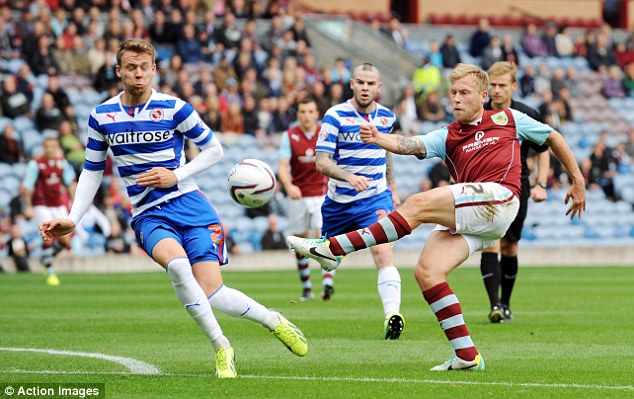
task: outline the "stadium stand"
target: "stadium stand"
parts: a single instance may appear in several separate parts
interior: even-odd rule
[[[243,253],[258,251],[260,237],[267,227],[265,212],[278,212],[282,230],[288,225],[283,212],[285,197],[281,192],[263,214],[250,214],[231,200],[225,189],[225,179],[232,166],[243,158],[258,158],[272,165],[277,165],[277,142],[279,134],[294,119],[293,106],[298,97],[312,93],[314,82],[308,83],[309,70],[301,69],[305,54],[316,54],[318,76],[327,88],[336,85],[329,76],[335,58],[341,50],[348,69],[361,58],[357,53],[347,53],[360,38],[353,32],[362,32],[373,53],[393,54],[393,42],[383,29],[373,30],[372,25],[377,19],[384,29],[389,21],[388,16],[369,13],[333,16],[269,15],[254,15],[255,29],[248,38],[246,34],[247,18],[236,18],[236,31],[243,37],[234,45],[218,34],[229,8],[224,11],[216,14],[212,23],[205,24],[205,11],[182,10],[186,20],[194,21],[198,39],[210,52],[202,63],[185,65],[182,72],[170,72],[168,66],[177,51],[175,39],[161,44],[157,87],[174,93],[190,101],[200,100],[200,113],[208,113],[214,100],[219,102],[221,117],[227,119],[225,99],[233,97],[222,89],[226,81],[196,85],[203,67],[215,72],[224,58],[235,70],[239,54],[252,54],[249,65],[256,73],[255,82],[246,78],[247,74],[236,75],[240,102],[245,89],[257,97],[260,127],[255,131],[244,131],[232,134],[216,129],[225,146],[225,155],[221,162],[196,178],[200,188],[213,202],[222,218],[229,223],[233,237]],[[570,143],[579,162],[590,159],[597,140],[605,141],[607,156],[614,158],[615,169],[608,171],[614,187],[614,196],[608,197],[597,180],[589,180],[588,212],[582,221],[571,221],[563,215],[566,178],[555,174],[551,180],[548,202],[530,205],[523,246],[569,246],[634,245],[634,156],[632,152],[634,136],[634,92],[623,98],[604,98],[601,94],[605,73],[592,69],[586,57],[581,53],[568,57],[528,57],[519,44],[524,20],[502,17],[492,21],[491,33],[498,36],[511,35],[517,51],[521,77],[528,65],[537,71],[543,65],[549,76],[557,69],[574,70],[578,92],[569,99],[573,120],[559,122],[558,126]],[[462,62],[479,63],[479,59],[469,54],[469,41],[477,20],[474,16],[448,15],[429,16],[429,24],[401,26],[407,37],[400,62],[405,64],[429,55],[431,41],[443,42],[449,33],[457,39],[457,48]],[[77,127],[75,134],[86,143],[86,126],[91,109],[118,89],[109,87],[99,91],[93,87],[95,75],[59,74],[60,85],[68,96],[73,109],[68,117]],[[27,79],[34,95],[26,115],[13,118],[0,115],[0,133],[9,124],[13,125],[28,158],[38,153],[45,132],[38,130],[34,117],[47,86],[47,74],[31,75]],[[436,161],[397,156],[395,162],[396,175],[402,197],[418,191]],[[0,163],[0,215],[6,221],[10,218],[10,202],[19,195],[19,184],[24,175],[26,159],[14,164]],[[634,51],[634,44],[625,31],[609,31],[595,21],[563,21],[557,21],[572,27],[571,35],[575,38],[588,32],[607,35],[613,42],[627,42],[630,50]],[[406,73],[396,69],[385,73],[391,89],[381,101],[393,105],[398,113],[398,93],[403,86],[411,83],[411,69]],[[124,35],[113,31],[112,18],[119,18],[127,24],[128,17],[111,10],[100,14],[95,21],[101,28],[101,36],[116,44]],[[15,79],[28,60],[7,55],[13,53],[4,48],[0,62],[1,79]],[[85,249],[76,253],[93,256],[106,253],[106,238],[92,230]],[[27,8],[46,14],[34,3],[26,2],[27,7],[20,11],[3,9],[0,18],[11,15],[11,28],[18,32]],[[431,225],[398,242],[397,248],[407,249],[418,248],[431,231]],[[37,244],[39,239],[35,225],[18,217],[14,222],[20,224],[30,243]],[[335,44],[322,29],[325,20],[329,27],[348,32]],[[422,134],[447,123],[426,121],[417,120],[418,132]],[[517,99],[537,108],[544,102],[538,93]],[[5,222],[0,233],[0,257],[6,253],[7,226],[11,223]],[[294,30],[294,18],[304,18],[306,31]],[[286,29],[293,32],[293,44],[283,44],[283,33]],[[150,33],[141,29],[134,35],[151,39]],[[152,15],[144,15],[148,27],[153,25]],[[377,55],[377,65],[389,65]],[[262,99],[273,107],[268,111],[262,104]],[[341,99],[326,97],[329,104]],[[180,29],[185,21],[172,25]],[[625,148],[624,152],[617,153],[617,148]],[[280,22],[279,30],[271,29]],[[266,121],[280,122],[274,126]],[[175,85],[166,84],[171,78]]]

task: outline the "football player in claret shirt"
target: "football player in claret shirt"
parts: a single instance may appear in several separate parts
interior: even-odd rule
[[[289,129],[282,134],[279,152],[278,171],[279,180],[286,192],[289,199],[288,216],[291,234],[303,237],[320,237],[322,223],[321,208],[327,189],[327,178],[316,169],[316,156],[315,149],[320,127],[317,122],[319,117],[316,102],[311,98],[306,98],[298,102],[297,117],[299,124]],[[310,276],[309,259],[296,253],[297,268],[303,290],[300,300],[305,301],[313,298],[312,285]],[[334,271],[326,271],[322,269],[322,300],[329,300],[333,290]]]
[[[398,240],[423,223],[432,223],[437,225],[425,244],[415,270],[415,277],[425,298],[440,324],[454,352],[447,362],[433,367],[433,371],[462,370],[480,371],[485,368],[484,359],[476,348],[467,328],[458,299],[447,283],[447,275],[466,260],[472,253],[487,248],[504,235],[517,214],[521,187],[520,140],[529,140],[548,145],[570,175],[572,183],[565,198],[565,203],[572,202],[566,213],[569,217],[581,216],[586,204],[585,182],[570,148],[561,134],[548,125],[539,122],[516,110],[483,110],[488,94],[488,75],[478,65],[460,64],[450,72],[450,96],[455,122],[422,136],[408,137],[381,134],[371,123],[362,125],[360,135],[364,143],[371,143],[394,153],[414,155],[421,159],[435,157],[444,159],[456,184],[437,188],[410,196],[398,209],[367,228],[318,240],[303,239],[291,236],[286,239],[291,247],[301,254],[316,259],[325,269],[337,268],[346,254],[368,247]]]
[[[224,284],[219,266],[228,262],[221,221],[212,205],[200,191],[192,177],[218,162],[223,154],[222,146],[210,128],[204,124],[191,105],[178,98],[158,92],[150,86],[156,71],[156,52],[151,44],[142,40],[132,39],[121,42],[117,52],[116,74],[121,78],[124,91],[97,106],[90,114],[85,165],[78,182],[75,199],[68,218],[58,218],[40,223],[40,231],[45,241],[69,233],[74,229],[91,204],[103,178],[107,149],[111,149],[120,176],[125,184],[132,208],[133,218],[131,224],[140,247],[165,269],[180,302],[210,341],[215,352],[216,375],[220,378],[235,378],[234,351],[212,312],[212,307],[229,315],[257,322],[266,328],[292,352],[298,356],[307,355],[308,347],[302,332],[278,312],[270,310],[243,293]],[[185,162],[184,143],[188,138],[202,150],[189,162]]]
[[[25,204],[24,215],[29,219],[34,217],[37,223],[56,218],[64,218],[68,216],[69,198],[74,194],[75,184],[75,173],[69,162],[65,160],[58,139],[54,137],[46,137],[43,142],[43,154],[29,162],[25,173],[23,199]],[[46,281],[48,285],[57,286],[61,283],[54,270],[53,263],[57,254],[65,248],[70,248],[71,234],[59,236],[56,240],[43,241],[41,261],[47,272]]]

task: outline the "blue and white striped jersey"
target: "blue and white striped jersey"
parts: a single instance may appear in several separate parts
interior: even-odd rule
[[[390,134],[396,119],[394,112],[376,102],[376,111],[367,114],[359,113],[349,101],[330,107],[323,119],[320,134],[316,146],[316,150],[333,154],[333,159],[339,167],[356,175],[370,177],[372,181],[367,189],[359,193],[347,182],[333,179],[329,180],[327,197],[339,203],[347,203],[374,196],[386,190],[386,150],[372,144],[364,144],[359,137],[360,124],[369,122],[375,125],[380,133]]]
[[[86,152],[85,170],[100,171],[105,169],[108,147],[112,150],[115,166],[126,187],[134,216],[153,206],[191,191],[199,189],[192,177],[184,178],[171,188],[157,188],[143,187],[135,184],[135,179],[138,175],[155,167],[163,167],[173,170],[185,164],[184,147],[185,138],[191,139],[197,146],[203,149],[210,145],[214,135],[210,128],[205,125],[191,105],[178,98],[152,90],[152,95],[145,105],[131,115],[122,106],[120,98],[122,93],[97,106],[91,113],[88,125],[88,140]]]

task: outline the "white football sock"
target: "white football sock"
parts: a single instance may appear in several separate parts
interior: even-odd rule
[[[383,306],[385,315],[385,319],[392,314],[400,312],[401,294],[401,279],[397,268],[393,266],[388,266],[378,270],[378,290]]]
[[[279,322],[277,315],[267,308],[238,290],[229,287],[224,284],[208,298],[209,304],[214,308],[218,309],[227,314],[233,317],[245,318],[258,323],[272,330],[276,327]]]
[[[204,333],[210,339],[216,351],[220,346],[226,349],[231,347],[228,340],[224,335],[212,311],[211,307],[206,299],[206,295],[194,277],[191,266],[187,258],[182,257],[174,259],[167,264],[167,272],[172,282],[176,295],[187,311],[196,322]]]

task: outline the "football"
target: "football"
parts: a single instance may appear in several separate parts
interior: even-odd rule
[[[256,159],[245,159],[236,164],[231,170],[228,175],[227,182],[227,188],[232,199],[239,204],[248,208],[256,208],[264,205],[273,197],[276,187],[276,180],[275,175],[270,167],[263,161]]]

